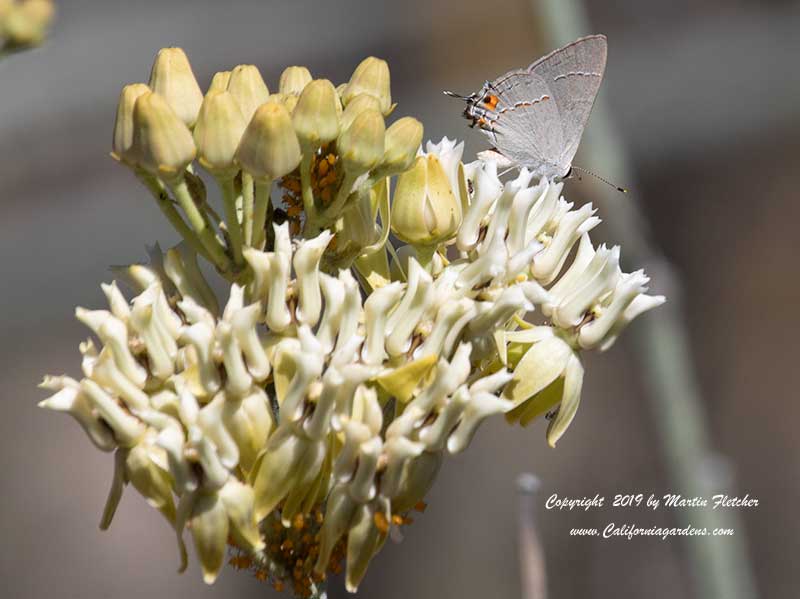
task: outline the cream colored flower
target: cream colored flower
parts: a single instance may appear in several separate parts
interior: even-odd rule
[[[448,456],[466,450],[483,419],[501,414],[524,425],[548,414],[547,443],[555,445],[576,415],[583,383],[582,351],[608,348],[631,320],[665,299],[646,295],[648,279],[642,271],[622,273],[619,247],[594,246],[588,234],[599,222],[592,205],[575,206],[561,197],[563,184],[535,177],[526,169],[502,181],[492,159],[462,164],[463,145],[445,138],[421,151],[422,124],[409,116],[386,124],[392,108],[388,66],[374,57],[361,62],[347,85],[312,79],[307,69],[292,66],[282,74],[278,94],[270,94],[256,67],[243,65],[216,74],[201,106],[191,69],[182,51],[167,48],[158,55],[150,87],[139,83],[122,89],[114,135],[114,156],[135,171],[185,241],[163,255],[156,246],[148,263],[114,271],[136,291],[129,301],[115,282],[103,286],[109,309],[75,311],[97,338],[81,344],[83,378],[47,377],[42,385],[54,393],[39,405],[72,415],[98,449],[114,454],[115,470],[101,524],[106,529],[129,482],[176,532],[182,571],[189,564],[183,534],[189,529],[205,582],[214,582],[231,550],[231,564],[304,598],[319,594],[325,575],[345,570],[345,588],[354,593],[392,529],[410,523],[409,511],[420,509]],[[224,219],[218,216],[192,164],[195,154],[223,191]],[[208,258],[229,284],[223,306],[196,259]],[[273,200],[275,183],[283,196],[280,212]],[[394,249],[389,231],[408,244]]]

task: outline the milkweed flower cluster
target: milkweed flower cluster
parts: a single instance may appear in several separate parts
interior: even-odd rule
[[[183,531],[190,530],[206,583],[215,581],[230,550],[230,563],[301,597],[317,594],[327,573],[346,568],[345,587],[354,592],[393,528],[411,523],[413,510],[420,510],[446,456],[465,450],[483,419],[500,414],[523,425],[549,413],[548,442],[554,446],[576,414],[583,380],[582,351],[608,348],[629,321],[665,300],[648,294],[644,272],[622,273],[618,247],[594,246],[588,234],[599,222],[591,205],[577,207],[561,198],[562,182],[534,179],[526,169],[504,183],[491,159],[462,163],[463,145],[446,139],[421,151],[422,125],[408,116],[386,127],[383,119],[393,111],[387,63],[370,57],[358,66],[349,82],[337,87],[297,66],[283,72],[277,94],[270,94],[255,66],[243,66],[216,75],[204,97],[181,49],[165,49],[158,54],[149,83],[126,86],[121,93],[112,155],[132,168],[185,241],[165,253],[154,249],[150,263],[116,271],[137,294],[128,301],[115,282],[103,286],[109,309],[76,311],[96,337],[81,344],[83,378],[47,377],[42,385],[55,393],[40,405],[75,417],[97,448],[114,454],[115,472],[100,527],[108,527],[125,486],[130,483],[175,529],[183,568],[187,565]],[[197,262],[201,255],[229,282],[228,298],[222,307]],[[219,185],[225,217],[219,217],[207,199],[204,181],[194,170],[194,158]],[[405,244],[395,249],[388,232]],[[285,208],[274,206],[275,188]]]
[[[54,16],[55,8],[53,0],[0,0],[0,47],[4,50],[12,50],[39,45],[45,39]]]

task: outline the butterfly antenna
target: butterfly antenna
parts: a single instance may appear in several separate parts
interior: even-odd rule
[[[571,169],[574,169],[591,176],[611,187],[622,193],[628,194],[628,189],[619,186],[609,181],[595,173],[586,169],[573,165],[572,165]]]

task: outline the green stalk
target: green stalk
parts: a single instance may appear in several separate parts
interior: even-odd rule
[[[243,265],[242,250],[243,243],[241,226],[239,222],[236,207],[236,203],[237,195],[235,189],[233,177],[220,177],[218,181],[222,191],[225,214],[225,220],[231,244],[234,261],[236,265]]]
[[[147,188],[153,196],[158,206],[173,227],[194,251],[209,261],[213,262],[211,255],[203,245],[195,232],[188,226],[175,208],[167,193],[167,191],[163,185],[159,180],[145,172],[140,170],[136,170],[136,176]]]
[[[254,191],[254,181],[251,174],[242,171],[242,184],[243,212],[242,227],[244,234],[244,245],[252,247],[253,245]]]
[[[253,242],[251,246],[261,250],[266,239],[265,234],[267,213],[271,203],[270,195],[272,183],[272,178],[266,178],[255,181],[255,205],[253,217],[253,232],[252,236]]]
[[[207,226],[207,222],[203,215],[198,209],[188,189],[185,179],[182,177],[176,181],[168,183],[176,200],[186,215],[190,225],[197,235],[210,256],[213,264],[222,272],[227,272],[231,267],[230,261],[214,232]]]

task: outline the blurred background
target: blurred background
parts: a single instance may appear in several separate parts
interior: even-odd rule
[[[536,472],[543,485],[534,504],[547,562],[549,597],[559,599],[594,597],[704,598],[692,565],[703,552],[732,557],[731,583],[747,597],[750,573],[760,597],[796,598],[800,451],[796,319],[800,301],[797,164],[800,159],[800,2],[785,0],[622,0],[586,3],[583,23],[566,13],[578,3],[522,0],[373,1],[183,0],[61,2],[52,35],[44,47],[0,61],[0,386],[5,415],[0,422],[2,489],[0,573],[8,598],[277,597],[269,586],[227,568],[213,588],[203,585],[196,562],[180,577],[173,533],[134,491],[126,493],[110,532],[97,529],[112,471],[112,457],[95,451],[74,421],[35,408],[45,394],[35,388],[44,373],[79,375],[78,343],[89,334],[73,317],[74,306],[99,307],[104,303],[99,284],[112,278],[107,266],[144,259],[144,244],[171,245],[177,238],[131,173],[108,158],[118,92],[124,83],[146,81],[155,51],[170,44],[185,47],[202,86],[217,72],[245,62],[258,65],[271,88],[286,65],[306,64],[315,75],[343,83],[363,56],[375,55],[389,60],[398,116],[415,115],[426,125],[426,138],[457,137],[467,140],[466,159],[485,147],[483,137],[467,128],[458,103],[441,95],[443,88],[468,93],[506,70],[526,64],[563,42],[571,23],[581,34],[604,32],[609,38],[608,68],[587,144],[575,162],[634,189],[616,198],[589,180],[567,182],[568,200],[597,203],[610,242],[622,241],[617,234],[650,237],[664,257],[625,267],[650,266],[654,291],[668,293],[673,308],[648,314],[607,354],[589,356],[581,410],[556,451],[546,446],[542,425],[510,429],[499,419],[484,425],[468,452],[448,461],[428,498],[429,506],[397,545],[388,542],[362,584],[361,596],[382,599],[520,597],[515,480],[520,471]],[[736,538],[690,544],[681,539],[604,540],[569,537],[571,527],[601,527],[620,518],[644,526],[681,524],[679,511],[546,512],[543,500],[552,493],[576,497],[635,492],[662,494],[676,490],[675,450],[697,448],[696,438],[681,436],[684,430],[705,432],[711,455],[696,455],[696,472],[715,492],[756,496],[760,507],[735,511]],[[691,400],[668,445],[662,426],[670,408],[655,402],[640,353],[648,325],[650,347],[657,331],[697,373],[697,386],[674,378],[675,405]],[[649,224],[626,231],[630,205],[613,225],[620,202],[634,203]],[[683,305],[689,350],[675,343],[674,306]],[[329,595],[344,596],[341,583],[333,583]]]

